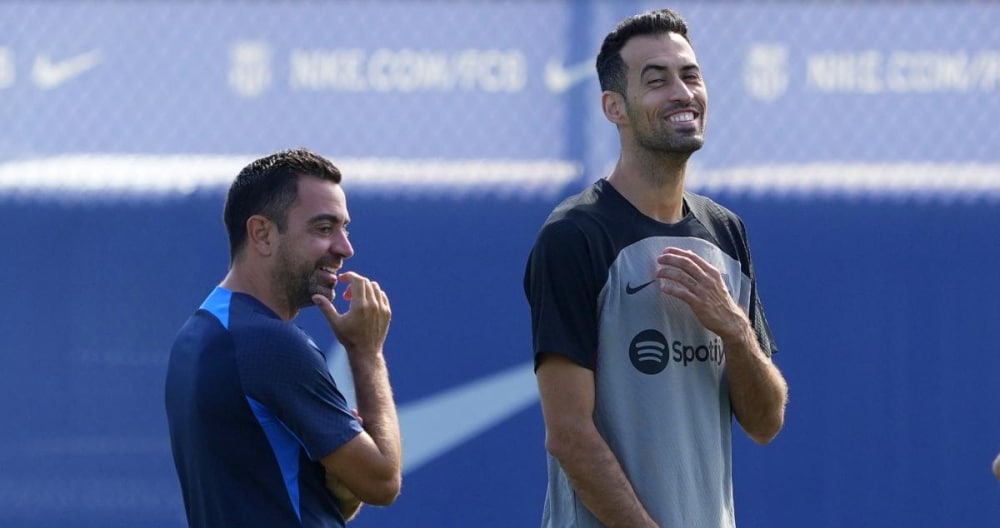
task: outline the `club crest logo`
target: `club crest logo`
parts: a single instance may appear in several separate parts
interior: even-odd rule
[[[230,62],[228,76],[229,87],[238,95],[248,98],[258,97],[269,87],[272,81],[272,52],[268,44],[261,42],[241,42],[234,44],[230,50]]]
[[[789,84],[789,51],[787,46],[779,44],[755,44],[748,50],[744,67],[744,82],[746,90],[753,98],[767,102],[776,100],[786,92]]]

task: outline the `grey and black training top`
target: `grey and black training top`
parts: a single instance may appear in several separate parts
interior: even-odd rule
[[[719,337],[703,327],[685,302],[662,293],[656,279],[657,257],[668,245],[693,251],[721,271],[731,295],[747,313],[765,355],[777,352],[758,296],[744,225],[735,214],[705,197],[685,192],[685,218],[674,224],[661,223],[639,212],[604,179],[559,205],[543,225],[528,261],[523,285],[531,308],[535,362],[544,354],[559,354],[595,372],[595,422],[648,512],[662,526],[734,527],[731,469],[731,406],[725,374],[725,350]],[[557,461],[548,456],[548,486],[542,528],[582,528],[602,526],[580,501]]]

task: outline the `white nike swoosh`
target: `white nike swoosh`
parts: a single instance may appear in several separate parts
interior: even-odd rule
[[[404,473],[411,472],[476,436],[492,428],[538,399],[533,363],[529,362],[512,368],[438,393],[398,407],[398,413],[404,441],[403,448]],[[356,407],[354,387],[346,354],[339,343],[334,342],[328,354],[328,367],[338,386],[352,408]]]
[[[561,62],[555,60],[551,60],[546,63],[544,80],[546,87],[551,91],[557,93],[561,93],[591,76],[596,75],[595,67],[593,62],[587,61],[568,67],[564,67]]]
[[[92,50],[54,63],[47,55],[40,55],[35,58],[32,70],[32,77],[36,85],[42,89],[49,89],[54,88],[96,67],[102,60],[101,50]]]

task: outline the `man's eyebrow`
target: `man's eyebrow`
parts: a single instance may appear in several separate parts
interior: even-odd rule
[[[642,68],[640,72],[640,78],[645,77],[650,71],[654,71],[658,73],[660,72],[664,72],[668,70],[668,68],[664,66],[656,64],[648,64]]]
[[[333,214],[319,214],[309,219],[308,224],[314,224],[322,222],[327,221],[337,224],[341,224],[345,226],[350,223],[350,219],[342,218]]]
[[[659,73],[668,71],[669,67],[659,64],[648,64],[642,68],[640,72],[640,78],[644,78],[644,76],[651,71]],[[688,63],[681,67],[680,71],[684,72],[691,71],[695,71],[700,72],[700,67],[695,63]]]

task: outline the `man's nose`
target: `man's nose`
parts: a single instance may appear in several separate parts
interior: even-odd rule
[[[673,101],[684,103],[690,103],[693,99],[694,91],[682,78],[678,77],[671,84],[671,89],[670,96]]]
[[[349,240],[346,232],[341,232],[340,236],[336,240],[331,246],[331,252],[345,259],[352,257],[354,254],[354,250],[352,245]]]

